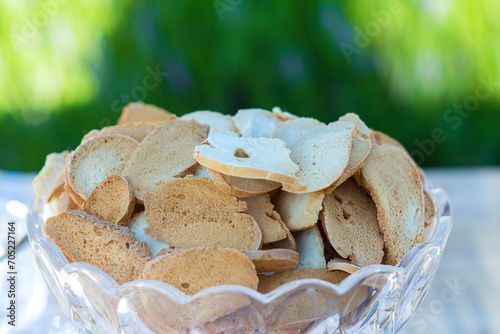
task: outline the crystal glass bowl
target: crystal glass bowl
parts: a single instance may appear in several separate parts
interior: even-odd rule
[[[186,295],[175,288],[162,282],[149,280],[137,280],[120,285],[102,270],[85,263],[69,263],[60,250],[44,233],[44,221],[51,213],[49,207],[37,201],[27,219],[29,239],[39,268],[53,297],[61,310],[82,333],[397,333],[405,324],[417,308],[429,289],[436,272],[452,226],[452,220],[448,198],[442,189],[429,190],[437,208],[436,220],[425,230],[425,242],[414,247],[396,266],[372,265],[363,268],[336,285],[317,279],[306,279],[288,283],[265,295],[245,287],[233,285],[213,287],[202,291],[193,296]]]

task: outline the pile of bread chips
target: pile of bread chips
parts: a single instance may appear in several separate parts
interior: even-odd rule
[[[48,154],[45,165],[34,181],[37,196],[50,203],[56,214],[45,222],[45,232],[59,247],[70,262],[86,262],[101,268],[120,284],[137,279],[160,280],[192,295],[208,287],[229,284],[241,285],[266,293],[287,282],[305,278],[317,278],[336,284],[361,267],[376,264],[395,265],[414,246],[423,241],[424,227],[434,222],[436,211],[432,198],[424,191],[422,172],[404,148],[395,140],[366,126],[356,114],[346,114],[328,125],[314,119],[298,117],[282,110],[244,109],[231,116],[211,111],[197,111],[178,117],[160,108],[138,102],[125,107],[117,125],[89,132],[74,151]]]

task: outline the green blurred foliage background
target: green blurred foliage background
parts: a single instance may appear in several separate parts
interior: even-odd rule
[[[195,110],[206,109],[233,114],[240,108],[259,107],[267,109],[278,106],[297,115],[314,117],[330,123],[346,112],[356,112],[371,127],[385,132],[401,141],[421,165],[483,165],[500,164],[500,22],[497,17],[500,12],[500,2],[495,0],[475,1],[462,0],[384,1],[266,1],[262,0],[162,1],[101,0],[92,2],[80,0],[0,0],[0,169],[34,171],[42,167],[46,153],[76,148],[83,134],[92,129],[114,124],[123,106],[130,101],[139,100],[159,105],[178,115]]]

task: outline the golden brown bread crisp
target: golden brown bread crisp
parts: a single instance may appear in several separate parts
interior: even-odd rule
[[[361,266],[352,263],[352,262],[342,259],[333,259],[328,262],[327,267],[328,270],[333,271],[339,270],[345,272],[349,274],[351,274],[361,269]]]
[[[278,220],[273,217],[274,206],[271,202],[268,194],[263,194],[250,197],[241,198],[239,199],[247,203],[247,209],[246,213],[252,216],[258,224],[262,232],[263,245],[287,238],[287,228]]]
[[[282,249],[289,249],[295,251],[296,249],[296,243],[294,238],[291,232],[281,218],[279,214],[275,211],[273,211],[272,218],[278,221],[282,225],[285,230],[287,235],[284,239],[271,243],[267,244],[263,246],[263,249],[267,250],[268,249],[273,249],[277,248]]]
[[[352,263],[364,266],[372,264],[380,264],[384,256],[384,241],[380,229],[377,217],[377,209],[373,201],[363,188],[358,185],[353,179],[349,179],[339,186],[330,194],[326,195],[323,201],[323,210],[320,215],[325,233],[329,241],[341,257],[350,259]]]
[[[99,219],[105,221],[123,225],[127,225],[129,222],[135,206],[134,195],[127,179],[120,175],[110,175],[102,181],[93,189],[84,202],[82,206],[82,211],[84,211],[91,215],[95,216]]]
[[[155,191],[159,181],[166,181],[175,177],[182,177],[188,174],[198,166],[193,156],[194,147],[206,138],[208,126],[200,124],[193,120],[188,121],[173,117],[168,120],[153,130],[142,142],[125,167],[124,172],[125,177],[129,180],[136,198],[139,203],[143,202],[146,193]]]
[[[405,152],[396,146],[385,146],[374,145],[363,166],[354,176],[356,180],[371,196],[377,208],[377,217],[383,236],[386,249],[386,264],[396,265],[410,249],[423,240],[424,220],[424,200],[423,187],[417,166]]]
[[[247,208],[246,203],[238,200],[233,196],[222,192],[207,178],[196,179],[190,175],[182,179],[173,179],[159,184],[156,191],[148,193],[145,198],[145,211],[149,226],[144,231],[153,238],[164,242],[176,248],[215,247],[242,249],[260,249],[262,242],[262,234],[259,226],[252,216],[244,213]]]
[[[253,179],[237,177],[223,174],[211,169],[207,169],[208,173],[213,182],[223,191],[230,194],[240,197],[249,197],[267,193],[281,187],[281,184],[263,179]]]
[[[105,127],[99,130],[93,130],[88,133],[83,137],[82,142],[101,135],[114,134],[119,134],[126,135],[138,141],[139,143],[157,127],[162,122],[141,122],[137,123],[128,123],[120,125],[116,125]]]
[[[132,102],[125,106],[119,119],[118,124],[120,125],[128,123],[147,122],[158,122],[165,121],[171,117],[172,115],[167,111],[154,105],[146,104],[140,101],[141,102]]]
[[[284,284],[297,280],[314,278],[323,280],[336,285],[350,275],[340,271],[333,272],[326,269],[297,269],[295,270],[290,270],[277,272],[272,275],[258,275],[259,279],[258,291],[264,294],[269,292]]]
[[[70,211],[48,218],[45,224],[45,231],[48,236],[61,250],[69,262],[86,262],[94,265],[106,272],[120,284],[137,279],[151,255],[150,248],[145,242],[137,242],[132,232],[126,227],[100,221],[96,218],[83,212]]]
[[[228,249],[206,248],[197,248],[156,257],[146,265],[141,275],[141,279],[152,279],[162,281],[175,287],[188,295],[192,295],[206,288],[221,285],[242,285],[253,289],[257,289],[258,279],[254,264],[247,256],[236,250]]]

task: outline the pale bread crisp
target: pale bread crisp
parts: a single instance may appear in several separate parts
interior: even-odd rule
[[[239,197],[246,197],[269,193],[270,192],[281,187],[280,183],[270,181],[261,179],[253,179],[237,177],[223,174],[211,169],[207,170],[210,178],[222,191]]]
[[[335,271],[339,270],[345,272],[349,274],[352,274],[362,268],[360,266],[352,263],[352,262],[342,259],[333,259],[329,261],[327,265],[327,269],[331,271]]]
[[[234,123],[239,132],[243,137],[264,138],[268,138],[272,130],[278,125],[283,122],[276,114],[272,113],[267,110],[255,108],[255,109],[240,109],[233,118]]]
[[[425,204],[425,227],[427,227],[431,225],[435,220],[436,219],[437,209],[432,198],[428,192],[424,190]]]
[[[118,125],[129,123],[148,122],[162,122],[168,120],[171,115],[168,111],[153,105],[147,104],[142,103],[144,102],[132,102],[125,106],[120,117],[118,121]]]
[[[298,139],[305,133],[310,130],[319,127],[323,127],[327,125],[313,118],[297,118],[292,120],[282,123],[276,126],[271,132],[269,136],[271,138],[277,138],[283,140],[288,147]]]
[[[259,280],[258,291],[264,294],[269,293],[280,286],[290,282],[302,279],[318,279],[326,281],[333,284],[338,284],[350,275],[339,271],[330,271],[326,269],[299,269],[276,272],[272,275],[259,275]]]
[[[128,225],[134,209],[135,201],[133,193],[129,183],[122,175],[110,175],[98,184],[90,193],[82,205],[82,211],[94,216],[103,221],[111,222],[117,224],[124,225]]]
[[[176,177],[182,177],[192,172],[197,167],[196,160],[192,157],[194,147],[206,138],[208,127],[193,120],[189,121],[176,118],[171,118],[159,126],[144,139],[125,167],[124,174],[131,184],[137,201],[142,203],[146,194],[157,189],[159,181],[166,181]]]
[[[272,112],[275,117],[282,121],[287,121],[292,120],[298,118],[298,116],[291,113],[287,111],[283,111],[279,106],[276,106],[272,108]]]
[[[377,217],[377,209],[373,201],[363,188],[359,186],[353,179],[349,179],[338,187],[330,194],[326,195],[323,201],[323,210],[320,216],[326,236],[331,244],[341,257],[348,259],[354,264],[358,264],[362,266],[381,263],[384,256],[384,241],[380,229]]]
[[[60,153],[52,153],[47,155],[44,166],[41,170],[35,177],[32,182],[34,187],[35,195],[40,198],[44,202],[48,202],[52,192],[54,184],[62,173],[65,167],[66,156],[70,155],[68,151],[64,151]]]
[[[245,178],[258,179],[262,179],[297,186],[297,178],[295,175],[299,169],[290,158],[290,150],[286,148],[284,142],[278,139],[270,138],[249,138],[239,137],[236,133],[213,128],[205,142],[195,148],[194,156],[200,164],[223,174]],[[269,156],[274,157],[269,160]]]
[[[324,247],[323,240],[317,225],[310,228],[293,233],[297,247],[296,251],[300,254],[300,260],[297,269],[308,269],[312,268],[317,269],[326,269],[326,261],[324,253]]]
[[[245,201],[247,205],[247,209],[246,213],[253,217],[259,226],[262,232],[262,239],[263,245],[287,238],[287,228],[283,226],[279,220],[273,218],[273,210],[274,206],[271,202],[268,194],[264,194],[250,197],[240,198],[241,201]]]
[[[104,135],[83,142],[76,150],[72,152],[67,165],[67,179],[73,191],[85,200],[90,192],[103,180],[110,175],[122,173],[124,167],[137,148],[139,144],[135,139],[124,135],[116,134]]]
[[[80,208],[73,200],[69,194],[65,192],[61,193],[58,199],[58,209],[57,214],[68,211],[72,211],[79,210]]]
[[[377,216],[384,239],[386,250],[386,264],[396,265],[412,247],[423,240],[424,220],[424,200],[423,187],[417,166],[405,152],[396,146],[382,146],[374,145],[363,166],[355,175],[356,180],[371,196],[377,208]]]
[[[64,166],[59,175],[54,181],[51,187],[48,197],[47,202],[51,202],[53,200],[57,199],[64,191]]]
[[[272,249],[268,250],[239,250],[251,259],[255,266],[257,273],[275,272],[277,271],[294,269],[298,265],[299,259],[299,253],[289,249]],[[159,257],[184,251],[184,249],[172,249],[164,248],[157,253],[156,257]]]
[[[322,210],[322,205],[324,193],[321,191],[303,194],[295,194],[282,191],[274,198],[275,210],[278,212],[288,228],[292,231],[304,230],[313,226],[317,223],[320,211]]]
[[[48,218],[45,224],[45,232],[49,237],[61,250],[69,262],[86,262],[96,266],[106,272],[120,284],[137,279],[151,255],[149,246],[145,243],[136,241],[133,233],[126,227],[100,221],[96,218],[83,212],[71,211]]]
[[[279,249],[289,249],[295,251],[296,249],[296,243],[294,238],[291,232],[281,218],[279,214],[275,211],[273,211],[272,218],[280,222],[280,223],[286,231],[287,235],[284,239],[268,244],[264,245],[263,248],[265,250],[278,248]]]
[[[138,241],[142,241],[147,243],[151,248],[151,256],[154,257],[158,254],[164,249],[170,249],[170,245],[164,242],[156,240],[147,235],[143,230],[148,227],[148,223],[146,219],[145,212],[143,211],[133,215],[128,226],[131,231],[134,232],[135,236]]]
[[[222,192],[209,180],[205,178],[199,179],[189,176],[182,179],[174,179],[160,183],[155,191],[147,194],[145,198],[145,211],[149,226],[145,230],[146,234],[157,240],[165,242],[174,248],[216,247],[253,250],[262,247],[262,233],[259,226],[252,216],[244,213],[247,209],[246,203],[238,200],[233,196]]]
[[[105,127],[99,130],[93,130],[88,133],[83,137],[82,142],[101,135],[114,134],[119,134],[126,135],[134,139],[140,143],[151,132],[159,125],[162,123],[160,122],[140,122],[136,123],[126,123],[121,125],[117,125]]]
[[[258,280],[254,264],[247,256],[238,251],[229,249],[203,248],[197,248],[157,257],[146,265],[141,275],[140,279],[152,279],[161,281],[173,286],[188,295],[192,295],[204,289],[215,286],[224,285],[241,285],[257,290]]]
[[[339,121],[349,122],[353,124],[358,128],[359,132],[360,135],[365,138],[368,139],[372,137],[372,130],[368,127],[366,125],[359,117],[357,114],[351,113],[347,113],[339,118]]]
[[[209,128],[214,128],[214,127],[225,130],[230,131],[235,131],[236,129],[233,121],[231,116],[222,114],[223,113],[212,111],[204,110],[202,111],[196,111],[186,114],[185,114],[180,117],[181,119],[190,120],[194,119],[201,124],[205,124],[209,126]]]
[[[298,183],[307,187],[298,189],[288,185],[283,185],[283,190],[295,193],[308,193],[321,190],[328,187],[340,178],[348,163],[350,154],[352,147],[352,141],[358,130],[354,125],[348,122],[334,122],[325,127],[320,127],[314,128],[306,132],[290,146],[291,154],[291,160],[300,168],[297,173]]]

